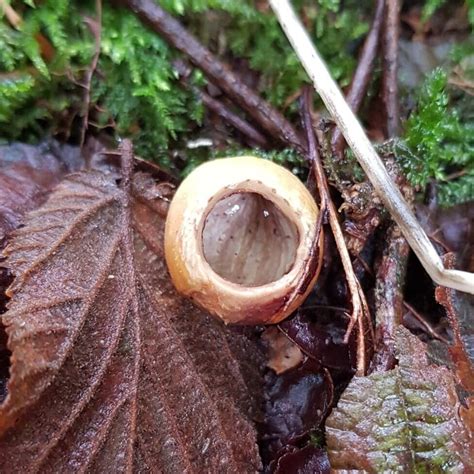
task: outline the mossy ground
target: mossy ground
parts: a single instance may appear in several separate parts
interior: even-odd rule
[[[4,17],[0,21],[0,136],[3,141],[17,140],[35,142],[50,134],[69,142],[78,142],[84,114],[85,94],[83,83],[95,52],[94,23],[96,16],[95,1],[61,0],[18,0],[9,2],[23,20],[16,29]],[[173,149],[185,148],[186,141],[199,136],[206,115],[203,107],[192,91],[181,84],[172,63],[180,56],[162,38],[150,31],[128,10],[103,2],[99,61],[90,87],[89,132],[133,138],[138,155],[173,168]],[[255,76],[254,86],[260,94],[281,110],[295,123],[299,121],[296,101],[290,101],[308,80],[266,2],[247,0],[166,0],[159,3],[174,14],[210,49],[232,65],[242,63]],[[422,191],[429,181],[439,182],[439,199],[445,205],[474,199],[472,112],[469,95],[449,87],[449,70],[438,70],[431,74],[412,101],[415,105],[405,128],[405,151],[401,157],[408,179]],[[294,3],[333,74],[343,88],[348,84],[357,63],[357,53],[369,27],[373,8],[373,1],[298,0]],[[186,152],[186,164],[180,168],[184,174],[200,162],[228,151],[211,149]],[[304,176],[304,164],[290,152],[266,154],[274,160],[288,163],[298,173]],[[424,7],[425,18],[429,17],[443,2],[439,0],[429,0]],[[463,48],[450,67],[472,57],[472,48]],[[190,78],[193,84],[202,87],[206,81],[197,69]],[[244,152],[230,136],[227,145],[234,153]],[[466,78],[473,73],[466,69]]]

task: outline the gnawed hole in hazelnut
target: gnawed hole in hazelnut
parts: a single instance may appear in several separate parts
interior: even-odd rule
[[[208,215],[204,224],[202,236],[204,256],[211,267],[218,275],[234,283],[249,287],[260,286],[277,280],[290,271],[295,261],[299,240],[297,227],[276,205],[257,193],[244,192],[230,195],[217,202]]]

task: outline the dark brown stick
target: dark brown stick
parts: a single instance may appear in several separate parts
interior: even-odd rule
[[[202,70],[209,80],[221,89],[226,95],[246,112],[263,130],[286,146],[291,146],[301,151],[305,150],[305,145],[291,124],[276,110],[242,82],[240,78],[226,65],[220,61],[192,35],[174,18],[166,12],[156,3],[152,0],[122,0],[122,2],[138,15],[141,20],[149,25],[152,29],[163,37],[174,47],[186,55],[193,64]]]
[[[265,136],[264,136],[250,124],[245,120],[230,110],[221,102],[215,99],[198,88],[190,85],[188,81],[190,75],[192,71],[191,67],[183,61],[175,61],[174,65],[180,77],[181,82],[185,88],[186,87],[194,92],[201,100],[204,106],[219,116],[230,125],[240,132],[246,137],[247,141],[250,146],[259,146],[263,148],[268,148],[269,144]]]
[[[383,39],[383,45],[384,63],[382,85],[382,97],[385,105],[386,121],[386,137],[391,138],[398,136],[400,132],[399,99],[398,94],[398,56],[400,29],[400,0],[388,0],[386,6]]]
[[[198,95],[204,105],[210,110],[218,115],[229,124],[242,133],[247,137],[250,145],[265,148],[269,147],[268,141],[265,137],[246,121],[236,114],[231,111],[221,102],[213,98],[204,92],[194,88],[195,93]]]
[[[355,72],[346,94],[346,99],[352,110],[356,113],[360,107],[366,94],[372,73],[374,62],[377,55],[378,48],[384,17],[385,0],[377,0],[375,12],[370,30],[365,40],[358,62]],[[346,145],[344,138],[339,128],[335,128],[331,142],[331,146],[333,154],[336,159],[341,159]]]
[[[376,343],[376,356],[372,364],[372,371],[381,372],[392,369],[395,364],[395,351],[394,340],[396,328],[403,323],[403,317],[404,301],[403,292],[407,262],[409,253],[409,246],[397,226],[392,224],[386,234],[386,244],[380,262],[377,269],[375,293]]]
[[[84,89],[83,120],[80,137],[80,147],[82,148],[85,142],[86,133],[89,123],[89,112],[91,100],[91,84],[94,73],[97,68],[98,61],[100,56],[101,48],[102,17],[102,0],[96,0],[96,26],[93,19],[90,23],[90,27],[95,39],[95,49],[91,64],[86,73],[85,81],[82,85]]]
[[[403,295],[407,265],[410,248],[397,225],[392,223],[387,232],[385,248],[377,270],[375,296],[378,357],[372,365],[374,371],[385,371],[391,369],[395,363],[395,351],[394,340],[396,328],[403,323],[404,300]],[[397,78],[398,72],[398,44],[399,38],[400,4],[399,0],[388,0],[386,9],[383,38],[384,42],[382,97],[385,108],[386,122],[386,138],[394,138],[399,132],[399,103]],[[396,181],[403,183],[405,181],[398,176]],[[405,196],[410,203],[410,196]]]

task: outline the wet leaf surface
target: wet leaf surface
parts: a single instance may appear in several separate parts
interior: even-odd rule
[[[311,430],[317,429],[326,416],[332,404],[334,387],[329,372],[314,360],[308,359],[298,367],[278,376],[268,372],[265,382],[265,395],[266,399],[264,409],[265,417],[262,429],[264,435],[262,435],[264,459],[268,461],[279,457],[281,449],[284,453],[289,446],[298,446],[299,441],[303,440]]]
[[[310,311],[307,309],[298,311],[295,317],[282,322],[279,326],[283,333],[299,347],[307,355],[322,364],[326,368],[349,372],[354,369],[356,363],[355,342],[352,337],[348,345],[343,341],[347,325],[347,319],[338,317],[331,311],[316,308],[312,311],[313,317],[309,316]]]
[[[434,205],[426,206],[418,204],[416,208],[417,216],[430,237],[446,251],[455,253],[460,268],[470,271],[474,271],[474,207],[472,203],[465,203],[447,208],[441,208]]]
[[[266,344],[268,357],[267,367],[273,370],[278,375],[283,373],[299,365],[303,362],[304,356],[300,348],[287,337],[275,326],[269,326],[263,333],[261,339]]]
[[[398,471],[411,472],[465,472],[472,469],[472,437],[459,414],[460,404],[456,393],[454,378],[448,369],[428,364],[425,345],[405,329],[399,326],[396,337],[396,348],[399,365],[391,371],[373,374],[367,377],[356,377],[351,382],[326,422],[326,437],[330,462],[333,469],[361,469],[370,472]]]
[[[120,188],[113,177],[97,172],[81,172],[66,178],[42,207],[27,216],[25,226],[15,232],[8,248],[7,264],[15,275],[8,311],[3,316],[12,353],[8,394],[0,408],[0,468],[1,472],[21,471],[60,472],[86,469],[92,472],[150,471],[177,472],[253,472],[261,467],[252,420],[258,415],[257,404],[262,358],[251,335],[241,330],[228,329],[177,295],[167,274],[162,252],[162,235],[170,186],[156,183],[144,174],[137,174],[133,184],[133,198],[125,177]]]
[[[84,165],[84,160],[78,148],[65,145],[60,145],[52,141],[35,146],[20,144],[16,144],[5,146],[0,146],[0,246],[5,239],[8,233],[20,224],[24,213],[39,206],[46,199],[49,192],[67,173],[81,169]]]
[[[473,363],[474,337],[474,296],[465,294],[443,287],[437,287],[436,292],[436,300],[446,309],[447,317],[450,323],[453,334],[453,342],[448,348],[449,358],[460,389],[457,391],[461,392],[463,405],[460,408],[460,415],[466,425],[470,431],[472,436],[474,432],[474,367]],[[453,267],[454,259],[452,254],[445,256],[444,260],[448,267]]]
[[[327,454],[325,450],[311,445],[308,445],[301,449],[283,455],[279,460],[276,466],[275,474],[329,474],[330,470],[330,466]]]

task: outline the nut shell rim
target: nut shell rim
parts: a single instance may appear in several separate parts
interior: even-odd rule
[[[246,324],[269,324],[281,321],[297,308],[307,296],[319,273],[322,263],[323,234],[316,235],[319,210],[310,193],[299,179],[286,169],[272,162],[250,156],[225,158],[208,162],[195,169],[182,183],[171,202],[165,228],[165,257],[171,277],[178,291],[227,323]],[[206,218],[217,202],[229,195],[241,192],[255,192],[274,203],[286,217],[297,226],[299,237],[295,260],[290,270],[277,280],[258,286],[244,286],[226,279],[215,272],[204,256],[202,234]]]

